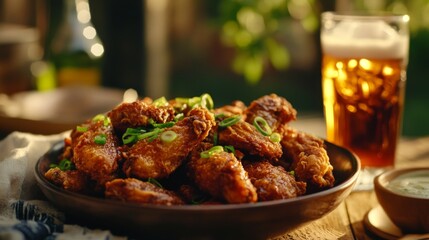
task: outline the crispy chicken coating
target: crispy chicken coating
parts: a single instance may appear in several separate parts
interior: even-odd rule
[[[64,149],[59,157],[70,161],[75,165],[67,171],[69,162],[59,162],[61,168],[53,167],[46,172],[45,176],[50,182],[67,190],[100,196],[102,193],[107,198],[143,204],[157,204],[161,205],[247,203],[293,198],[301,195],[326,189],[334,185],[333,167],[330,162],[322,139],[296,130],[287,125],[290,121],[295,120],[297,112],[286,99],[275,94],[266,95],[255,100],[248,106],[238,100],[228,105],[213,109],[215,103],[207,93],[193,98],[177,98],[168,100],[163,97],[155,100],[147,97],[133,102],[120,104],[105,115],[99,115],[81,124],[71,131],[70,136],[64,139]],[[158,180],[164,187],[153,184],[152,179]],[[215,146],[215,151],[206,151]]]
[[[125,161],[123,166],[123,170],[128,177],[135,177],[143,179],[151,177],[154,178],[162,178],[166,177],[180,166],[190,152],[202,142],[207,136],[210,130],[215,123],[213,115],[207,109],[201,108],[195,108],[190,111],[188,116],[177,122],[174,126],[165,129],[165,131],[173,131],[177,134],[177,138],[170,142],[164,142],[158,137],[152,141],[145,139],[139,141],[130,147],[128,151],[124,152]]]
[[[201,158],[199,151],[194,151],[188,165],[189,172],[188,173],[190,177],[201,190],[208,193],[218,199],[223,200],[229,203],[248,203],[257,201],[257,197],[256,190],[250,181],[240,161],[238,161],[232,153],[222,152],[214,154],[207,158]]]
[[[291,169],[294,170],[297,180],[306,182],[308,187],[313,191],[321,190],[322,189],[333,186],[335,180],[332,172],[333,167],[330,163],[329,158],[322,139],[291,128],[292,127],[284,126],[281,131],[282,135],[281,145],[282,145],[285,157],[291,160]]]
[[[251,103],[247,108],[244,113],[246,116],[246,122],[253,123],[254,118],[258,116],[264,118],[274,132],[278,127],[296,119],[297,112],[292,106],[286,99],[275,94],[269,94],[271,95],[266,95],[251,102]]]
[[[151,183],[142,181],[134,178],[128,178],[124,179],[115,179],[111,181],[106,183],[105,197],[107,198],[136,203],[143,204],[168,205],[180,205],[184,204],[183,200],[179,196],[173,192],[156,186]]]
[[[75,165],[78,170],[84,173],[97,183],[98,187],[104,188],[104,184],[114,178],[116,174],[116,170],[118,169],[118,162],[121,158],[117,149],[118,145],[118,142],[114,133],[111,125],[106,123],[104,120],[93,121],[88,125],[85,126],[89,128],[72,138],[72,149],[73,151],[71,160]]]
[[[233,125],[222,129],[218,128],[218,136],[219,144],[224,145],[231,145],[247,154],[256,155],[266,158],[271,159],[280,158],[282,155],[282,148],[280,143],[271,141],[268,137],[263,135],[251,124],[246,122],[240,121]]]
[[[258,201],[264,201],[293,198],[305,194],[306,190],[306,182],[297,182],[292,174],[288,173],[283,167],[279,166],[275,166],[265,160],[259,161],[244,161],[243,164],[245,170],[246,170],[253,185],[256,189],[258,196]]]
[[[226,116],[241,115],[244,117],[245,117],[244,112],[246,108],[246,106],[242,101],[236,100],[237,101],[233,101],[230,105],[225,105],[221,107],[214,109],[214,113],[217,114],[225,114]]]
[[[44,175],[48,180],[58,186],[63,188],[63,189],[75,192],[86,192],[88,189],[88,179],[86,175],[82,172],[77,170],[71,170],[63,171],[59,169],[61,168],[56,167],[48,170]]]
[[[151,104],[149,100],[143,100],[145,99],[129,103],[123,103],[118,106],[112,110],[107,114],[111,121],[114,128],[118,135],[122,135],[126,130],[128,128],[134,128],[149,125],[149,119],[153,119],[156,123],[163,123],[174,120],[174,111],[173,107],[169,105],[165,106],[155,106]]]

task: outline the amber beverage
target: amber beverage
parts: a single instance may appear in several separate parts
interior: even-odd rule
[[[401,126],[406,78],[406,69],[408,58],[408,44],[409,40],[407,26],[408,16],[387,15],[379,16],[360,16],[340,15],[333,13],[323,13],[322,18],[322,24],[321,39],[323,55],[322,64],[322,85],[324,109],[328,140],[350,149],[357,154],[363,167],[384,168],[394,166],[397,143],[401,132]]]

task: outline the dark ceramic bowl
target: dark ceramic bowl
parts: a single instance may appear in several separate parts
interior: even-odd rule
[[[429,167],[424,168],[416,168],[394,169],[378,175],[374,180],[374,189],[378,200],[381,206],[393,223],[399,227],[405,233],[429,233],[429,196],[418,196],[411,192],[412,188],[408,186],[404,190],[396,190],[392,189],[392,185],[397,184],[398,180],[403,179],[408,176],[412,176],[417,174],[421,176],[429,177]]]
[[[334,188],[292,199],[271,201],[249,204],[207,205],[166,206],[140,205],[92,197],[67,191],[52,184],[45,179],[44,174],[49,169],[49,164],[57,158],[63,147],[63,143],[58,143],[37,162],[35,170],[35,175],[39,186],[47,198],[56,206],[65,212],[67,216],[80,224],[100,228],[107,228],[118,234],[124,234],[138,238],[151,239],[214,239],[218,238],[225,239],[261,239],[280,235],[312,221],[321,218],[333,210],[350,194],[357,179],[360,168],[360,163],[357,157],[349,151],[331,143],[325,141],[334,171],[336,182]]]

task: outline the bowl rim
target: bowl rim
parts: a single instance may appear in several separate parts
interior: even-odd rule
[[[374,178],[373,183],[374,181],[374,188],[375,192],[380,191],[399,197],[412,200],[429,201],[429,198],[414,196],[408,195],[398,192],[392,190],[386,187],[388,183],[402,175],[408,173],[418,171],[429,171],[429,167],[407,167],[403,168],[397,168],[391,169],[385,172],[380,174]]]
[[[212,211],[243,210],[257,208],[273,207],[277,205],[287,204],[287,203],[291,204],[306,201],[312,201],[314,200],[350,187],[356,183],[361,170],[361,165],[360,160],[355,153],[347,149],[326,140],[324,140],[324,143],[336,147],[350,155],[353,160],[353,164],[352,168],[356,169],[349,178],[331,188],[323,190],[319,192],[288,199],[283,199],[252,203],[208,205],[173,205],[169,206],[150,204],[142,204],[120,201],[92,196],[80,193],[69,191],[59,187],[48,181],[40,171],[39,172],[41,162],[46,158],[48,154],[62,149],[64,143],[61,141],[54,143],[50,150],[37,160],[34,170],[36,180],[39,185],[43,185],[56,194],[69,196],[72,198],[77,198],[83,201],[89,201],[103,205],[113,205],[118,207],[142,209],[141,208],[162,210],[191,212],[204,210],[205,211]]]

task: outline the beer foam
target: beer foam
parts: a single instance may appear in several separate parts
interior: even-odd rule
[[[409,39],[408,35],[402,35],[398,33],[390,26],[382,21],[355,22],[349,21],[343,21],[330,30],[324,30],[321,34],[321,41],[323,53],[342,58],[361,58],[384,59],[408,59],[408,51]]]

